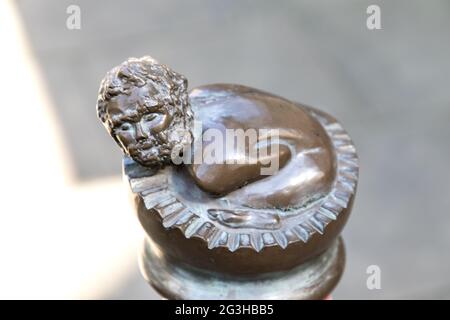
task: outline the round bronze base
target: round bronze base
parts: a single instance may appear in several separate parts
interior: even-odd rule
[[[345,261],[345,249],[340,236],[325,252],[293,269],[282,272],[273,272],[249,277],[224,275],[214,272],[198,269],[168,260],[164,253],[149,238],[145,240],[142,253],[140,257],[140,268],[144,277],[165,299],[182,299],[186,300],[209,299],[215,300],[226,299],[246,300],[253,299],[291,299],[295,300],[314,299],[324,299],[335,287],[343,273]]]

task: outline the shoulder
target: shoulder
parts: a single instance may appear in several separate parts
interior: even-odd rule
[[[245,98],[251,100],[255,97],[277,97],[277,96],[261,90],[246,86],[237,84],[229,84],[220,83],[216,84],[212,84],[200,86],[195,88],[190,91],[189,96],[191,103],[196,104],[207,104],[213,102],[220,102],[224,100],[232,99]]]

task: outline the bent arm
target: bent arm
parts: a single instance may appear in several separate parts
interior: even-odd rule
[[[213,164],[197,164],[189,165],[188,169],[192,177],[198,186],[203,190],[215,196],[223,196],[247,184],[261,179],[268,176],[261,174],[261,170],[274,162],[278,163],[280,170],[288,162],[291,157],[290,149],[285,145],[277,144],[278,152],[273,154],[270,151],[269,154],[261,156],[253,163],[239,164],[227,164],[227,158],[223,163]],[[270,150],[276,150],[275,147]],[[260,154],[259,149],[257,154]]]

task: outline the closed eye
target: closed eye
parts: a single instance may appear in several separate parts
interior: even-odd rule
[[[150,121],[154,120],[157,116],[156,114],[149,114],[144,116],[144,121]]]
[[[130,130],[132,126],[129,123],[125,122],[126,123],[122,123],[120,127],[120,130],[125,131],[126,131]]]

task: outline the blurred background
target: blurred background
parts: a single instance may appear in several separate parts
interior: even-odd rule
[[[191,88],[205,83],[224,82],[245,84],[323,109],[338,118],[354,139],[361,162],[359,187],[352,215],[344,231],[347,253],[347,264],[344,276],[333,294],[334,299],[383,299],[450,298],[450,169],[450,91],[450,1],[364,1],[181,1],[156,0],[150,1],[0,0],[0,59],[2,103],[2,132],[0,196],[0,298],[159,299],[138,273],[137,254],[144,234],[129,205],[125,187],[121,180],[121,154],[96,117],[95,106],[99,84],[106,71],[131,56],[151,55],[187,77]],[[366,8],[373,3],[381,8],[381,30],[368,30]],[[367,286],[367,267],[377,265],[381,271],[381,290],[369,290]],[[80,9],[80,28],[71,29],[68,20],[73,11],[66,12],[72,4]]]

